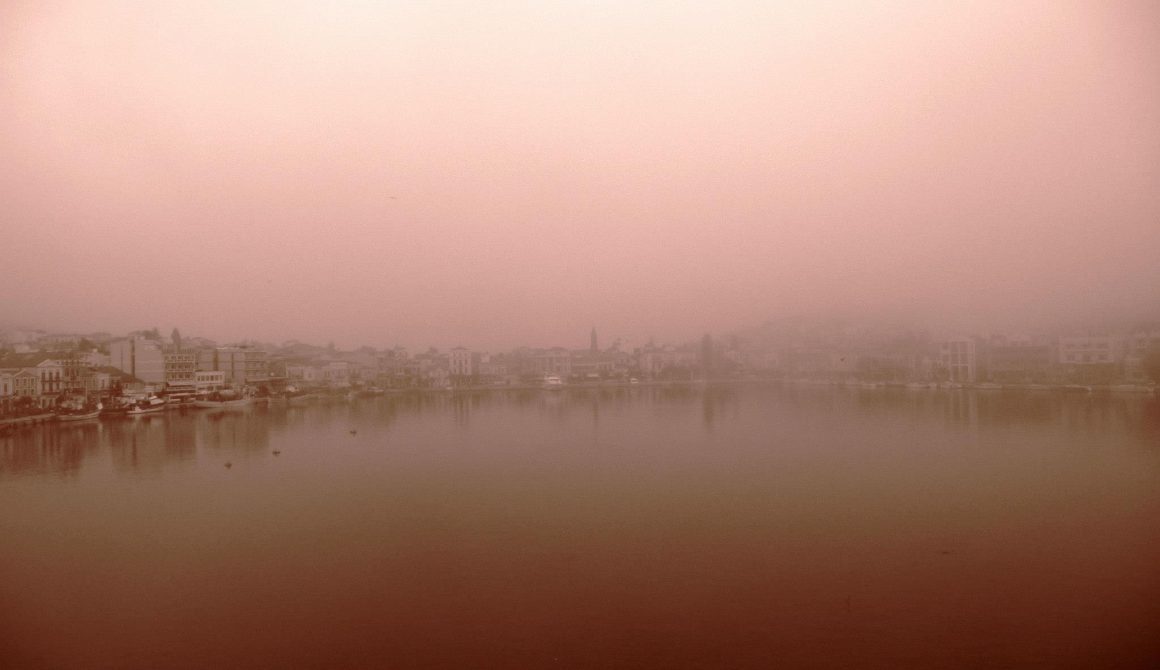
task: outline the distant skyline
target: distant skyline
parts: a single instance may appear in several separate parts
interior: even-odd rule
[[[685,341],[787,315],[816,314],[915,322],[944,328],[1025,329],[1077,321],[1153,319],[1160,309],[1160,5],[1150,2],[902,3],[590,3],[573,5],[252,2],[197,5],[15,1],[0,4],[0,325],[117,332],[154,326],[218,339],[298,340],[343,346],[467,347],[499,351],[521,344],[585,347],[594,324],[602,342]]]
[[[887,320],[836,315],[800,314],[772,318],[765,321],[707,330],[693,336],[669,338],[612,336],[606,339],[597,326],[595,332],[600,350],[606,350],[615,345],[626,352],[648,344],[660,346],[673,345],[700,346],[705,334],[725,340],[739,335],[742,339],[751,338],[767,326],[827,328],[835,326],[868,326],[881,332],[906,331],[925,334],[936,339],[942,338],[1007,336],[1012,337],[1039,337],[1061,335],[1092,335],[1125,333],[1141,328],[1152,330],[1160,328],[1160,315],[1142,316],[1104,320],[1073,318],[1034,327],[989,328],[981,325],[958,327],[913,321]],[[0,335],[14,331],[43,331],[50,335],[93,335],[101,333],[117,338],[156,327],[162,338],[168,340],[174,329],[180,331],[183,340],[208,339],[220,345],[255,343],[280,347],[290,342],[322,347],[333,345],[339,350],[353,351],[365,347],[386,350],[399,346],[413,352],[424,351],[432,347],[444,351],[461,346],[477,351],[503,353],[523,347],[540,348],[560,347],[577,350],[591,349],[593,329],[584,333],[583,343],[576,337],[554,342],[517,341],[490,347],[466,344],[463,339],[448,335],[439,341],[453,344],[429,342],[342,342],[329,338],[314,340],[292,337],[272,338],[241,337],[223,338],[185,326],[141,326],[125,329],[87,329],[67,328],[51,329],[33,324],[6,324],[0,321]]]

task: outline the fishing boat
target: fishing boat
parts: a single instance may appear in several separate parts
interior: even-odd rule
[[[253,399],[248,397],[229,400],[217,400],[203,399],[195,400],[194,406],[201,409],[238,409],[247,407],[253,404]]]
[[[179,410],[193,407],[194,395],[192,394],[186,394],[169,394],[167,397],[167,408],[171,410]]]
[[[291,405],[303,405],[318,399],[320,396],[311,390],[301,389],[293,385],[286,387],[282,394],[283,398]]]
[[[130,405],[126,411],[126,415],[132,417],[166,411],[167,401],[154,395],[151,395]]]
[[[561,390],[564,386],[563,382],[559,376],[552,375],[544,377],[543,388],[550,390]]]
[[[254,400],[248,396],[240,396],[234,392],[228,391],[222,391],[209,394],[203,397],[199,397],[194,400],[194,406],[201,409],[238,409],[247,407],[251,405]]]
[[[57,414],[57,420],[64,422],[84,421],[97,418],[101,415],[102,409],[101,405],[97,405],[96,407],[76,409],[71,409],[63,411]]]
[[[130,405],[120,404],[110,404],[104,406],[100,411],[99,416],[102,418],[120,418],[126,416]]]

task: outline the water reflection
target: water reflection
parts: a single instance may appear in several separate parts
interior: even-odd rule
[[[117,471],[158,473],[169,464],[196,461],[199,454],[226,456],[230,453],[268,453],[272,438],[301,431],[330,432],[359,426],[387,429],[396,424],[436,419],[467,431],[475,416],[533,409],[541,418],[573,432],[575,420],[582,419],[596,442],[605,424],[636,408],[650,411],[658,421],[684,421],[695,415],[706,433],[745,422],[747,414],[776,406],[787,412],[784,421],[839,420],[843,417],[885,422],[899,430],[924,423],[971,435],[997,430],[1032,429],[1058,431],[1061,435],[1099,437],[1131,434],[1160,437],[1160,397],[1039,392],[953,391],[914,391],[898,389],[849,389],[809,386],[684,385],[653,387],[590,387],[551,392],[536,390],[448,393],[411,393],[353,401],[257,407],[242,411],[207,412],[185,411],[128,419],[21,427],[0,438],[0,475],[75,475],[87,459],[106,457]]]
[[[103,427],[94,422],[66,424],[46,429],[39,426],[19,429],[13,434],[0,438],[0,474],[26,474],[72,475],[78,473],[86,454],[98,451]]]
[[[707,431],[712,432],[715,423],[722,418],[727,420],[734,417],[738,406],[738,397],[736,387],[718,385],[705,387],[701,395],[702,401],[702,421]]]
[[[270,425],[267,420],[268,412],[251,409],[244,411],[227,411],[203,413],[196,415],[195,424],[201,448],[213,452],[265,452],[269,450],[270,440]]]
[[[23,428],[0,439],[0,649],[14,641],[31,667],[643,667],[1146,667],[1157,651],[1160,547],[1160,403],[1155,398],[1090,394],[1024,393],[686,384],[682,385],[393,395],[354,401],[256,407],[236,412],[175,412],[132,420]]]

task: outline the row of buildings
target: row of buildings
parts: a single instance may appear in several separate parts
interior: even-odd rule
[[[836,323],[782,323],[715,339],[706,334],[700,341],[677,345],[648,344],[628,350],[617,345],[600,349],[594,328],[585,349],[521,347],[498,355],[459,347],[444,352],[433,348],[414,355],[402,347],[345,351],[302,344],[221,346],[200,338],[163,337],[154,330],[117,337],[102,333],[79,336],[41,334],[0,337],[0,413],[18,406],[48,407],[70,395],[101,396],[127,387],[181,393],[199,393],[246,386],[277,391],[286,386],[344,388],[367,386],[398,389],[531,384],[551,375],[573,383],[620,379],[677,380],[773,377],[835,381],[948,381],[964,383],[1144,383],[1149,380],[1148,357],[1160,357],[1160,325],[1142,326],[1121,333],[933,338],[922,332]]]
[[[82,338],[88,345],[73,340],[62,342],[59,335],[48,341],[53,350],[19,351],[13,348],[0,352],[0,413],[10,413],[16,410],[48,409],[71,397],[101,398],[131,390],[165,391],[171,393],[204,393],[230,387],[264,384],[270,381],[266,352],[254,348],[205,346],[189,349],[153,338],[136,334],[123,338],[110,338],[95,344],[87,338]]]
[[[792,378],[897,382],[947,381],[964,383],[1035,384],[1140,384],[1155,380],[1148,368],[1149,357],[1160,362],[1160,326],[1146,325],[1120,333],[960,336],[935,338],[920,332],[831,327],[791,333],[780,332],[757,347],[765,361],[780,374]]]

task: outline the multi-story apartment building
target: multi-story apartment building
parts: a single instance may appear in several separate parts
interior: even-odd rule
[[[225,383],[236,388],[269,382],[269,372],[267,352],[247,347],[217,347],[198,350],[197,355],[197,371],[219,371],[225,373]]]
[[[244,363],[244,371],[246,384],[253,385],[268,383],[270,376],[268,355],[266,351],[250,348],[245,348],[243,353]]]
[[[490,383],[505,382],[509,372],[508,362],[500,356],[493,356],[485,354],[480,357],[477,367],[477,374],[483,382]]]
[[[325,383],[326,379],[326,375],[323,369],[313,365],[289,364],[285,366],[287,380],[290,382],[307,386],[319,385]]]
[[[472,352],[464,347],[455,347],[450,351],[449,360],[449,373],[451,377],[460,379],[472,377],[475,373]]]
[[[948,380],[957,383],[972,383],[976,381],[977,369],[976,343],[972,338],[961,337],[947,340],[940,343],[939,348],[940,362],[947,375]]]
[[[538,351],[524,359],[531,373],[538,376],[554,375],[565,379],[572,375],[572,356],[569,350],[562,348],[553,348],[546,350]]]
[[[205,370],[200,370],[194,372],[194,382],[195,392],[201,394],[214,392],[224,389],[227,385],[225,372],[221,371]]]
[[[114,382],[119,380],[121,373],[111,368],[107,368],[103,370],[94,369],[85,377],[85,394],[91,396],[100,396],[111,391],[114,385]]]
[[[28,369],[21,369],[13,374],[13,394],[15,398],[26,398],[39,399],[41,395],[40,376],[36,373]]]
[[[1120,347],[1119,339],[1110,335],[1089,335],[1085,336],[1063,336],[1058,339],[1058,362],[1064,365],[1097,365],[1102,364],[1109,365],[1118,362]]]
[[[159,342],[136,336],[113,341],[108,344],[109,352],[109,365],[131,375],[148,384],[160,384],[166,382],[166,368],[164,355]]]
[[[66,391],[67,387],[65,382],[63,366],[52,360],[46,359],[34,367],[28,369],[38,375],[40,382],[39,387],[41,396],[50,396],[55,397]]]
[[[1046,381],[1051,372],[1054,356],[1053,347],[1046,343],[1035,343],[1028,341],[994,343],[988,346],[986,352],[986,365],[988,379],[993,382],[1022,383]]]
[[[184,351],[176,351],[164,353],[165,373],[165,381],[167,385],[194,385],[198,358],[196,352]]]
[[[355,366],[348,361],[338,360],[327,361],[322,368],[325,383],[336,388],[344,388],[350,386],[355,376]]]

